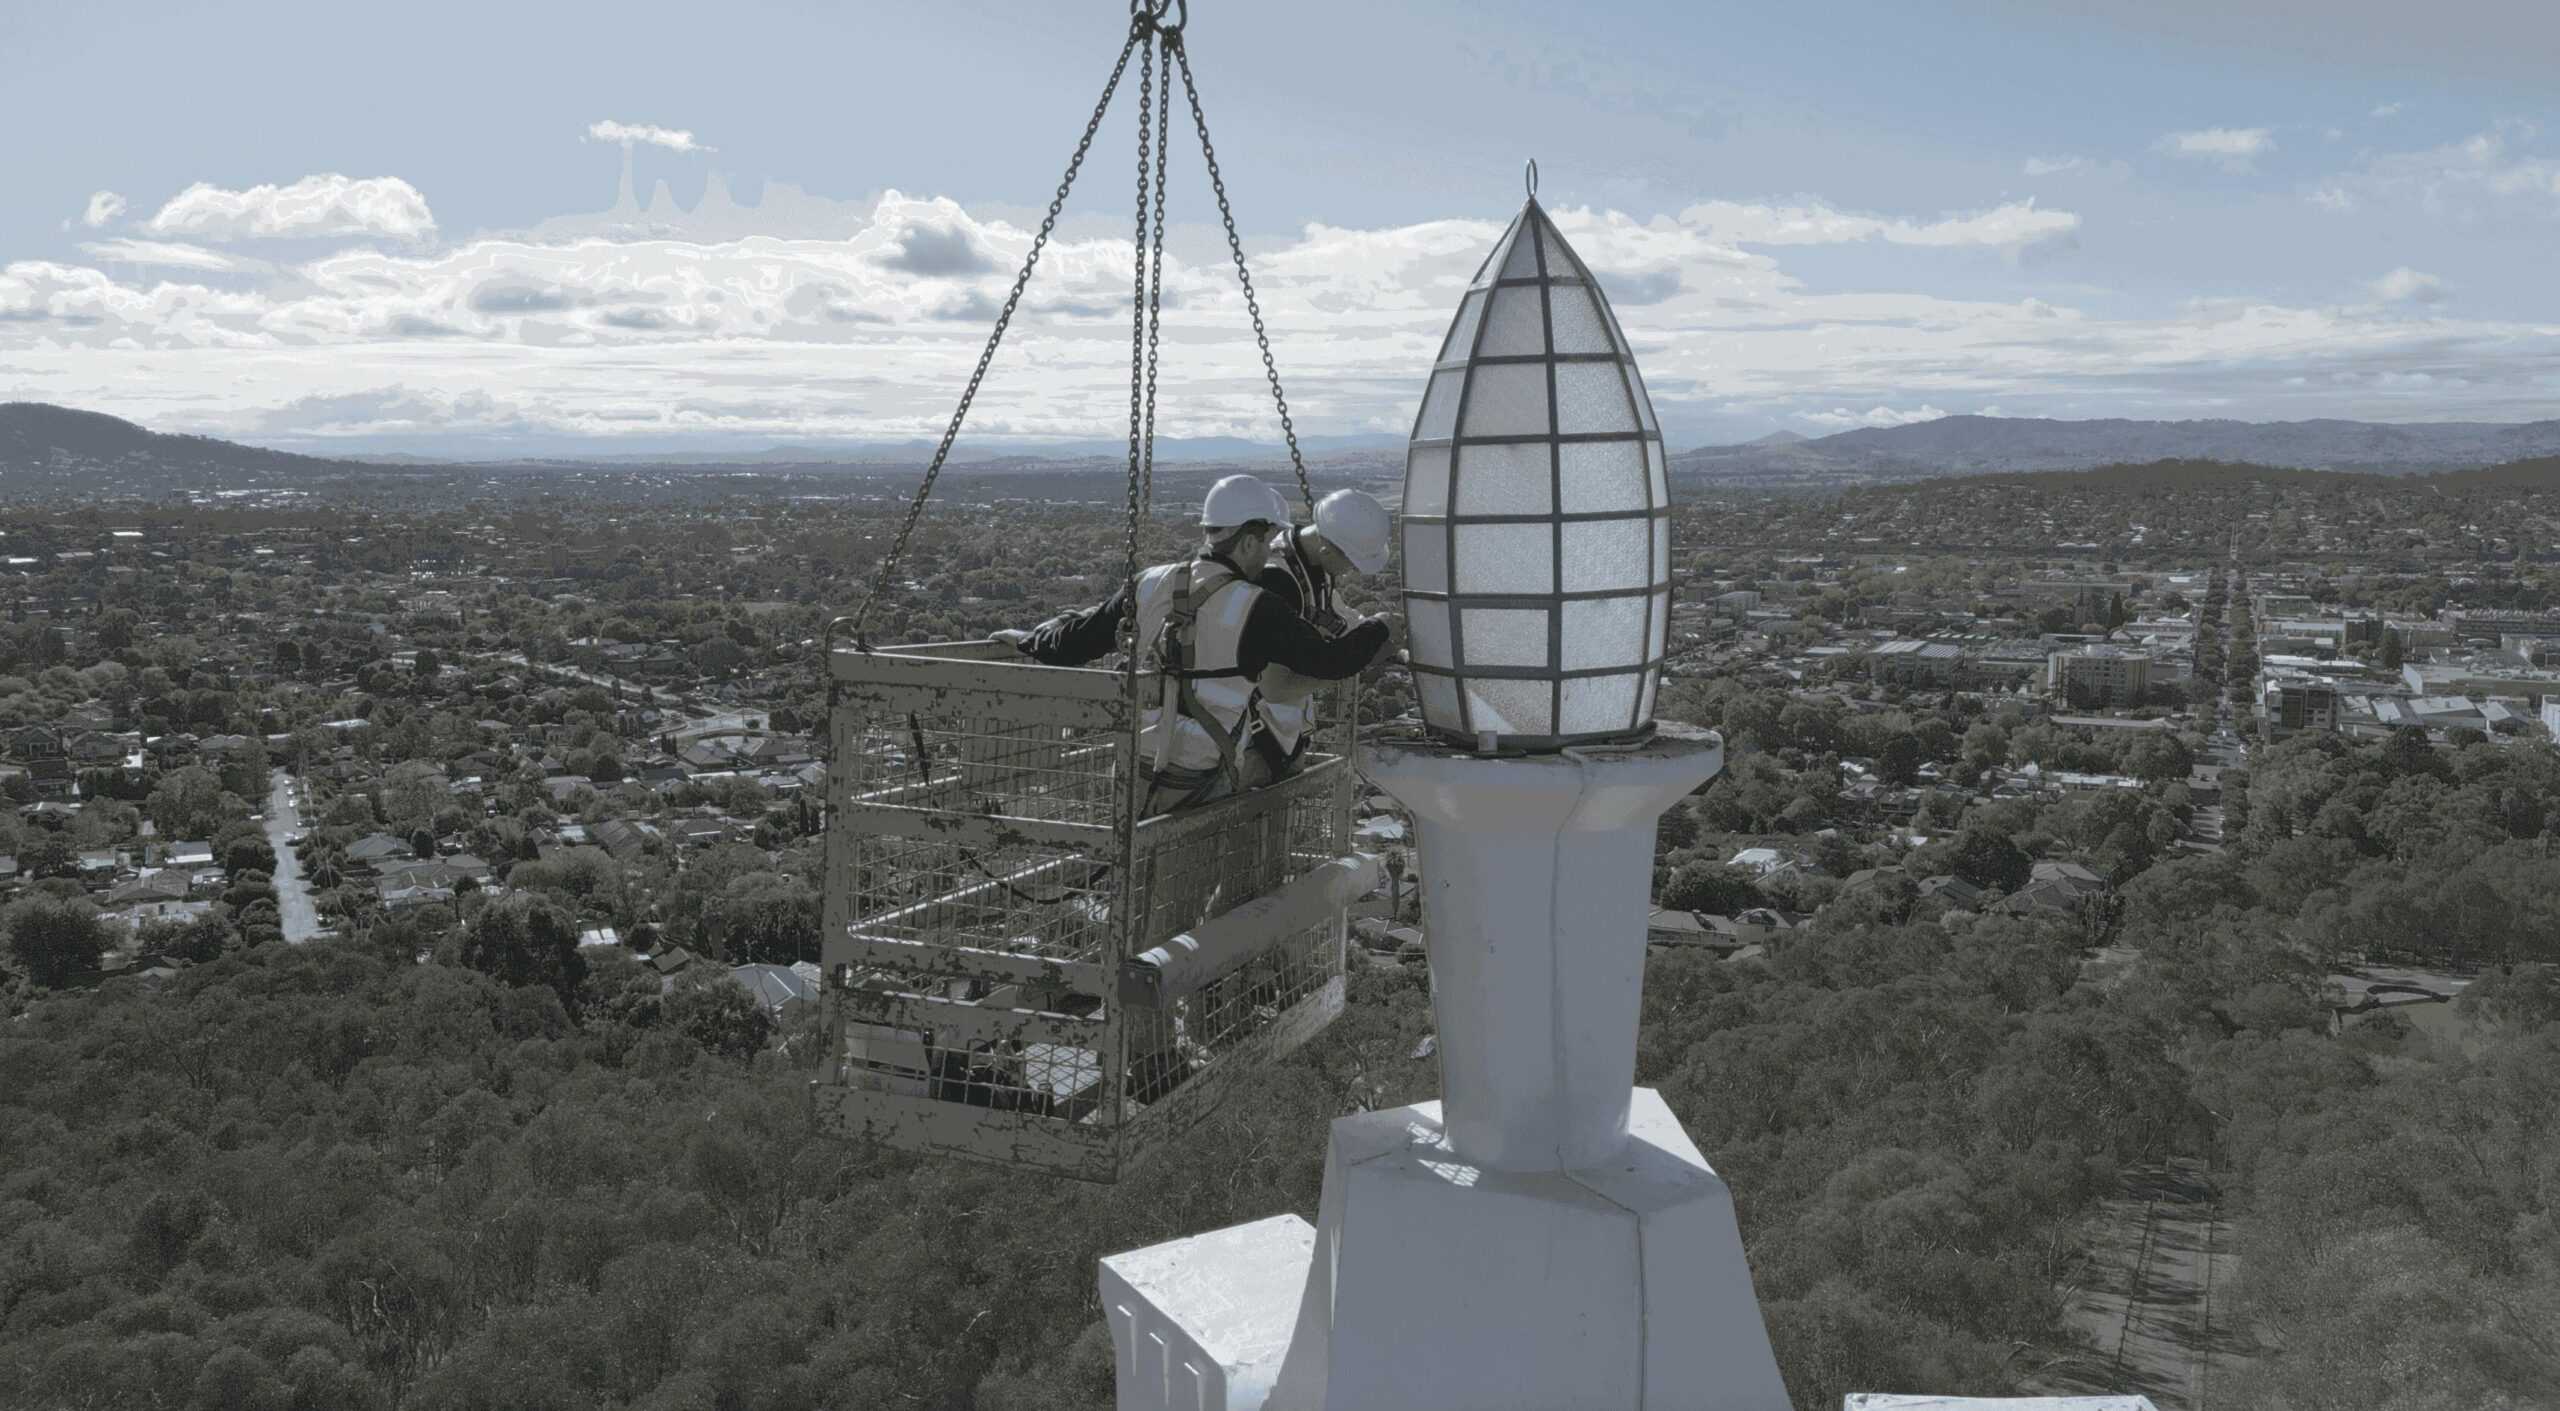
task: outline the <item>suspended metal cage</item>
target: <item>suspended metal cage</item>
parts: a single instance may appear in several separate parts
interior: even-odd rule
[[[1347,905],[1379,884],[1377,860],[1349,853],[1348,726],[1317,731],[1304,763],[1285,780],[1172,815],[1139,818],[1139,702],[1155,700],[1162,678],[1138,669],[1139,645],[1125,635],[1119,670],[1041,666],[989,641],[873,648],[862,631],[870,606],[886,593],[1130,59],[1139,59],[1128,515],[1121,580],[1134,598],[1140,521],[1151,492],[1167,149],[1178,72],[1303,501],[1315,503],[1187,57],[1178,0],[1132,0],[1129,34],[981,355],[862,607],[823,643],[832,706],[827,869],[822,939],[828,1043],[812,1095],[822,1125],[894,1145],[1108,1182],[1209,1111],[1239,1071],[1300,1045],[1342,1009]]]
[[[1278,783],[1179,813],[1134,820],[1123,774],[1135,756],[1128,679],[1121,671],[1034,666],[998,643],[971,642],[877,649],[831,648],[833,756],[823,943],[829,1046],[814,1092],[823,1125],[897,1146],[1107,1181],[1208,1112],[1237,1072],[1299,1046],[1342,1009],[1347,905],[1379,883],[1378,861],[1348,851],[1351,771],[1335,724],[1298,772]]]

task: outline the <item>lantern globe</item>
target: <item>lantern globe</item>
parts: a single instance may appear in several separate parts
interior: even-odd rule
[[[1424,723],[1432,734],[1472,746],[1534,751],[1641,737],[1650,731],[1668,635],[1670,520],[1662,437],[1633,356],[1600,285],[1532,195],[1488,255],[1461,302],[1433,367],[1409,445],[1402,518],[1402,586],[1411,666]]]

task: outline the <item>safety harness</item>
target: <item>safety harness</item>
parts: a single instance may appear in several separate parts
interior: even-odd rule
[[[1168,610],[1150,650],[1149,668],[1164,681],[1160,719],[1165,720],[1152,768],[1159,775],[1166,769],[1174,733],[1173,718],[1178,716],[1196,723],[1218,748],[1221,770],[1230,788],[1241,792],[1244,786],[1238,762],[1239,748],[1260,713],[1261,693],[1256,685],[1232,728],[1222,724],[1200,699],[1194,686],[1201,680],[1248,679],[1236,660],[1221,668],[1201,668],[1195,658],[1198,616],[1218,595],[1230,588],[1251,586],[1222,560],[1206,560],[1214,574],[1194,575],[1203,561],[1195,559],[1176,565],[1170,574]]]

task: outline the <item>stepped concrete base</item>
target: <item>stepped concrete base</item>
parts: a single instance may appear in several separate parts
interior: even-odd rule
[[[1269,1405],[1272,1411],[1369,1411],[1373,1408],[1654,1411],[1790,1411],[1751,1283],[1728,1192],[1652,1089],[1633,1090],[1627,1142],[1613,1159],[1567,1172],[1509,1172],[1482,1168],[1453,1153],[1434,1102],[1334,1122],[1314,1257],[1295,1334]]]
[[[1100,1286],[1118,1354],[1118,1411],[1553,1411],[1789,1411],[1735,1226],[1730,1195],[1652,1090],[1633,1091],[1629,1143],[1615,1160],[1572,1172],[1487,1171],[1454,1155],[1434,1102],[1340,1119],[1333,1124],[1319,1227],[1287,1215],[1104,1259]]]
[[[1296,1215],[1285,1215],[1104,1258],[1100,1263],[1100,1291],[1115,1350],[1118,1411],[1261,1411],[1296,1323],[1316,1231]]]
[[[2157,1411],[2153,1402],[2141,1395],[2078,1397],[1983,1398],[1871,1393],[1860,1393],[1847,1396],[1843,1411]]]

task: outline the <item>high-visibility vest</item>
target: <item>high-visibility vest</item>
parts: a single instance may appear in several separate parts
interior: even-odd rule
[[[1158,700],[1143,712],[1139,755],[1149,769],[1232,770],[1261,700],[1257,684],[1239,671],[1240,642],[1252,608],[1262,591],[1216,559],[1199,559],[1151,568],[1138,579],[1136,640],[1145,646],[1145,667],[1162,677]]]

